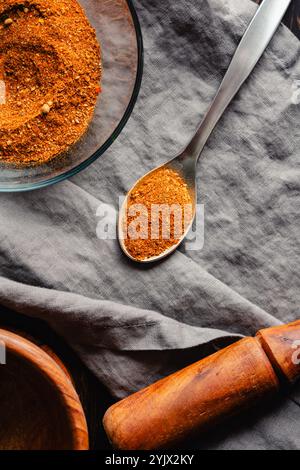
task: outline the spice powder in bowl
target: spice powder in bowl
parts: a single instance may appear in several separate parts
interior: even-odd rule
[[[82,8],[76,0],[27,0],[23,2],[16,0],[0,0],[0,82],[1,86],[0,115],[0,162],[19,166],[36,165],[48,162],[54,158],[67,152],[85,133],[92,119],[98,96],[100,91],[101,69],[100,47],[94,30],[91,26]]]
[[[160,255],[169,250],[178,243],[192,222],[194,209],[193,200],[189,189],[184,179],[174,170],[169,168],[163,167],[152,172],[138,183],[129,194],[127,199],[123,221],[123,239],[127,252],[136,260],[144,261]]]

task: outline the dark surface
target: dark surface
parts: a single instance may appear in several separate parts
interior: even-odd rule
[[[4,327],[9,326],[13,328],[21,330],[35,337],[49,345],[64,362],[72,374],[86,414],[89,427],[90,439],[90,447],[93,449],[105,449],[110,448],[101,425],[103,414],[113,401],[106,389],[97,380],[85,367],[69,347],[44,323],[21,316],[0,307],[0,326]],[[291,4],[284,21],[287,26],[293,31],[296,36],[300,38],[300,0],[294,0]],[[262,0],[254,0],[259,4]]]

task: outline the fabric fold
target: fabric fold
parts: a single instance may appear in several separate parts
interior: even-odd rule
[[[191,250],[185,242],[177,252],[160,264],[144,267],[132,263],[123,256],[116,239],[99,238],[100,209],[104,204],[109,210],[109,222],[113,234],[118,201],[139,177],[177,153],[191,137],[215,93],[229,64],[235,49],[257,7],[251,0],[171,0],[157,1],[135,0],[143,31],[145,46],[145,72],[139,100],[123,133],[99,160],[71,180],[46,189],[24,194],[2,194],[0,209],[0,304],[19,313],[44,320],[69,344],[116,398],[121,398],[178,369],[262,328],[295,320],[299,317],[300,292],[299,273],[300,254],[299,243],[300,220],[298,214],[300,195],[298,181],[300,140],[298,91],[300,75],[300,43],[282,24],[270,45],[249,79],[228,109],[209,140],[198,166],[198,198],[205,208],[205,241],[202,250]],[[295,449],[300,447],[299,410],[299,391],[296,387],[291,400],[282,397],[281,402],[257,411],[256,416],[195,444],[205,448]]]

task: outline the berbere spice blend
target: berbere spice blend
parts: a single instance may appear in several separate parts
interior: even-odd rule
[[[161,168],[151,173],[140,181],[133,189],[128,196],[125,214],[123,222],[123,235],[125,247],[130,255],[135,259],[142,261],[160,255],[178,243],[184,233],[192,221],[193,215],[193,201],[188,187],[181,175],[172,169],[166,168]]]
[[[100,48],[94,30],[91,26],[82,8],[76,0],[27,0],[23,2],[14,0],[1,0],[0,5],[0,83],[5,86],[5,102],[0,105],[0,161],[17,165],[34,165],[44,163],[64,153],[81,138],[86,131],[92,118],[100,90],[101,68]]]

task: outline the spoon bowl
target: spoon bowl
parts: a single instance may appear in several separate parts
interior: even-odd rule
[[[215,97],[197,131],[188,145],[180,154],[166,163],[151,171],[139,180],[129,192],[120,211],[118,232],[121,248],[130,259],[142,263],[149,263],[161,260],[175,251],[186,236],[194,220],[196,209],[196,164],[209,137],[226,109],[252,71],[265,50],[278,27],[289,5],[292,0],[264,0],[250,23],[238,47]],[[193,207],[193,215],[189,225],[184,231],[179,239],[170,247],[156,256],[146,257],[141,260],[129,253],[124,241],[124,220],[127,216],[127,205],[128,199],[134,189],[153,173],[164,168],[169,169],[178,174],[185,183],[190,193]]]
[[[150,263],[157,262],[167,257],[175,251],[183,241],[192,227],[196,212],[196,205],[197,201],[196,194],[196,169],[195,160],[189,159],[184,157],[184,152],[168,162],[150,171],[137,181],[136,183],[127,194],[120,209],[118,221],[118,237],[121,249],[128,258],[136,262],[149,264]],[[164,169],[174,171],[186,182],[192,201],[192,218],[185,228],[180,238],[177,242],[157,256],[153,256],[142,260],[131,255],[126,246],[125,241],[126,235],[124,229],[124,221],[127,216],[128,200],[131,194],[144,180],[149,178],[149,176],[158,171]]]

